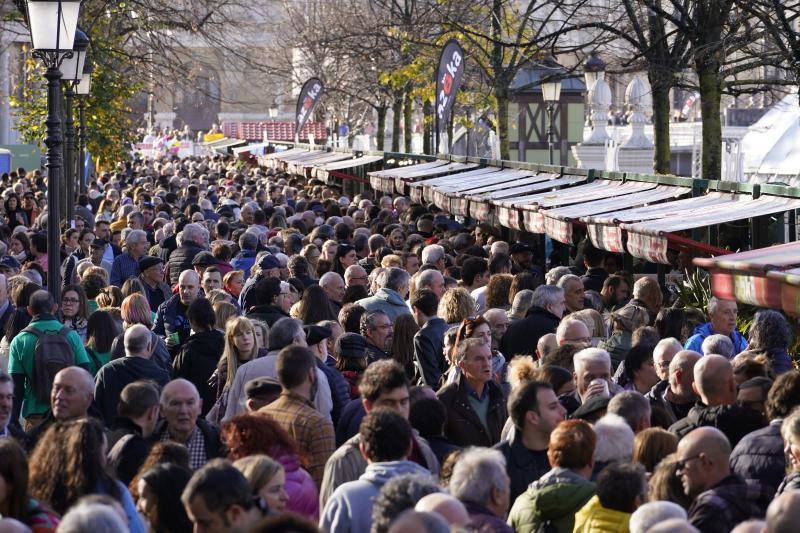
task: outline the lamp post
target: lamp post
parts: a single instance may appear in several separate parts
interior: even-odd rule
[[[78,96],[79,123],[78,134],[78,181],[80,194],[85,194],[87,187],[85,169],[86,135],[85,110],[88,97],[91,91],[91,79],[94,68],[91,62],[86,61],[83,70],[83,76],[77,86],[76,92]]]
[[[46,68],[45,77],[47,81],[47,117],[45,122],[46,130],[46,166],[48,170],[47,219],[48,264],[47,281],[48,289],[56,302],[60,302],[60,234],[59,187],[61,179],[62,161],[60,150],[62,143],[58,104],[59,106],[61,72],[59,68],[62,61],[73,54],[74,38],[80,11],[80,0],[61,0],[55,1],[27,0],[26,4],[27,18],[33,50],[33,56],[41,61]]]
[[[67,219],[71,226],[74,220],[75,204],[75,187],[76,169],[75,146],[75,133],[73,109],[73,103],[76,87],[82,79],[87,48],[89,44],[89,40],[85,33],[79,29],[76,29],[72,56],[64,59],[61,67],[65,98],[65,126],[64,131],[65,135],[64,154],[65,163],[64,170]]]
[[[555,107],[560,99],[561,86],[560,71],[559,73],[560,66],[553,60],[549,58],[543,62],[545,69],[543,72],[545,76],[545,80],[541,85],[542,96],[545,103],[548,117],[548,123],[547,132],[549,151],[549,161],[550,165],[554,165],[554,152],[555,138],[554,117]]]

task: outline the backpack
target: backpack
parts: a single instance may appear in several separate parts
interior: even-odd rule
[[[37,339],[34,351],[33,369],[31,380],[31,387],[37,400],[49,404],[51,391],[55,375],[61,370],[75,364],[75,357],[73,349],[66,338],[71,329],[65,326],[57,332],[49,333],[42,332],[34,327],[29,326],[21,331],[35,335]]]

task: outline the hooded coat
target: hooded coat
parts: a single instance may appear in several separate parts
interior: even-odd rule
[[[411,311],[403,298],[396,291],[385,288],[380,288],[373,296],[356,301],[367,311],[381,310],[388,316],[389,320],[393,323],[396,317],[402,314],[411,314]]]
[[[285,488],[288,496],[287,511],[295,512],[315,521],[319,518],[319,501],[317,488],[309,473],[301,467],[298,457],[294,454],[288,453],[281,453],[275,459],[283,466],[285,474]]]
[[[548,526],[559,533],[572,533],[576,514],[595,493],[595,483],[584,478],[572,470],[556,467],[536,481],[514,501],[509,515],[508,524],[518,533],[531,533]]]
[[[748,405],[738,403],[710,407],[699,402],[690,410],[688,415],[671,426],[669,430],[681,439],[694,429],[710,426],[715,427],[725,434],[734,448],[744,436],[751,432],[767,426],[767,421],[763,414],[753,409]]]
[[[593,496],[589,501],[575,516],[575,524],[574,533],[628,533],[631,513],[605,508],[601,503],[598,496]]]

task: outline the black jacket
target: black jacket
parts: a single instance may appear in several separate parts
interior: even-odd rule
[[[732,473],[710,489],[698,495],[689,509],[688,514],[689,522],[703,533],[728,533],[738,524],[746,520],[756,518],[763,518],[770,500],[760,485],[744,481]]]
[[[709,407],[699,402],[690,410],[688,415],[671,426],[668,430],[677,435],[679,440],[696,428],[709,426],[715,427],[724,433],[734,448],[744,436],[751,432],[766,426],[768,422],[761,413],[753,409],[748,405],[739,403]]]
[[[349,394],[349,386],[339,370],[317,359],[316,359],[317,368],[323,372],[327,378],[331,393],[333,406],[332,405],[331,417],[335,428],[344,407],[350,401]]]
[[[179,353],[173,361],[173,374],[175,378],[183,378],[193,383],[199,392],[203,404],[201,414],[203,418],[213,406],[216,400],[217,387],[209,384],[209,380],[216,369],[221,356],[224,350],[225,342],[224,334],[214,329],[193,334],[189,337]]]
[[[220,431],[216,426],[208,422],[202,418],[198,418],[196,424],[202,433],[207,461],[224,455],[220,438]],[[167,430],[167,425],[166,420],[161,419],[156,426],[152,436],[150,437],[149,442],[153,444],[160,442],[164,434]]]
[[[389,354],[376,346],[372,344],[367,339],[366,346],[366,352],[368,359],[368,364],[372,364],[376,361],[392,358]]]
[[[561,319],[545,309],[538,307],[531,307],[525,318],[517,321],[510,326],[501,340],[500,350],[508,360],[519,354],[534,355],[539,339],[546,334],[555,332]]]
[[[154,381],[161,387],[165,386],[170,380],[170,374],[150,359],[139,357],[125,357],[111,361],[100,369],[95,378],[95,402],[106,425],[110,424],[117,416],[117,406],[120,394],[126,385],[135,381],[143,379],[149,379]]]
[[[780,430],[782,419],[772,421],[767,427],[753,432],[745,436],[734,449],[731,456],[731,468],[733,472],[746,480],[751,480],[759,482],[773,495],[784,478],[786,467],[786,461],[783,449],[784,445]]]
[[[607,271],[601,267],[592,267],[587,270],[585,274],[581,278],[584,286],[584,290],[592,290],[597,292],[601,292],[603,284],[608,275]]]
[[[433,317],[427,321],[413,337],[415,364],[418,372],[421,376],[422,384],[432,387],[435,391],[438,387],[441,376],[447,369],[447,363],[444,357],[443,350],[444,336],[448,328],[447,322],[438,317]]]
[[[669,381],[663,380],[657,383],[652,389],[644,395],[650,401],[651,407],[661,409],[669,419],[669,425],[674,424],[684,416],[684,415],[676,411],[676,407],[680,410],[681,406],[677,406],[671,402],[666,398],[666,393],[669,386]],[[685,407],[690,407],[687,403]]]
[[[108,463],[113,472],[115,477],[128,487],[149,454],[151,446],[142,436],[141,428],[130,419],[117,416],[107,434]]]
[[[510,440],[504,441],[493,447],[503,454],[506,460],[506,469],[510,479],[511,501],[515,501],[518,496],[524,493],[532,482],[536,481],[551,469],[546,450],[533,451],[526,448],[522,441],[520,433],[517,429]]]
[[[484,386],[488,388],[489,402],[487,417],[488,433],[477,414],[469,403],[466,378],[462,375],[458,375],[455,382],[441,389],[437,394],[438,398],[445,406],[447,413],[447,421],[445,425],[444,435],[455,444],[459,446],[476,446],[489,447],[499,442],[503,426],[507,418],[507,414],[504,396],[500,387],[492,379]]]
[[[245,316],[249,319],[264,321],[270,328],[279,320],[290,316],[279,307],[272,304],[265,304],[253,307],[250,311],[246,312]]]
[[[180,275],[184,270],[193,270],[192,261],[196,255],[205,249],[193,242],[187,242],[173,250],[169,256],[168,266],[170,285],[173,286],[177,283]]]

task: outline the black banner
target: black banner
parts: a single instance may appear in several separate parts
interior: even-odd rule
[[[455,97],[462,81],[464,70],[464,51],[456,39],[450,39],[445,44],[441,53],[436,78],[435,104],[437,145],[433,148],[438,151],[438,141],[441,137],[442,132],[447,130],[451,112],[455,102]]]
[[[311,78],[306,81],[301,90],[298,99],[296,111],[296,124],[295,135],[299,138],[300,132],[311,114],[324,91],[323,83],[317,78]]]

